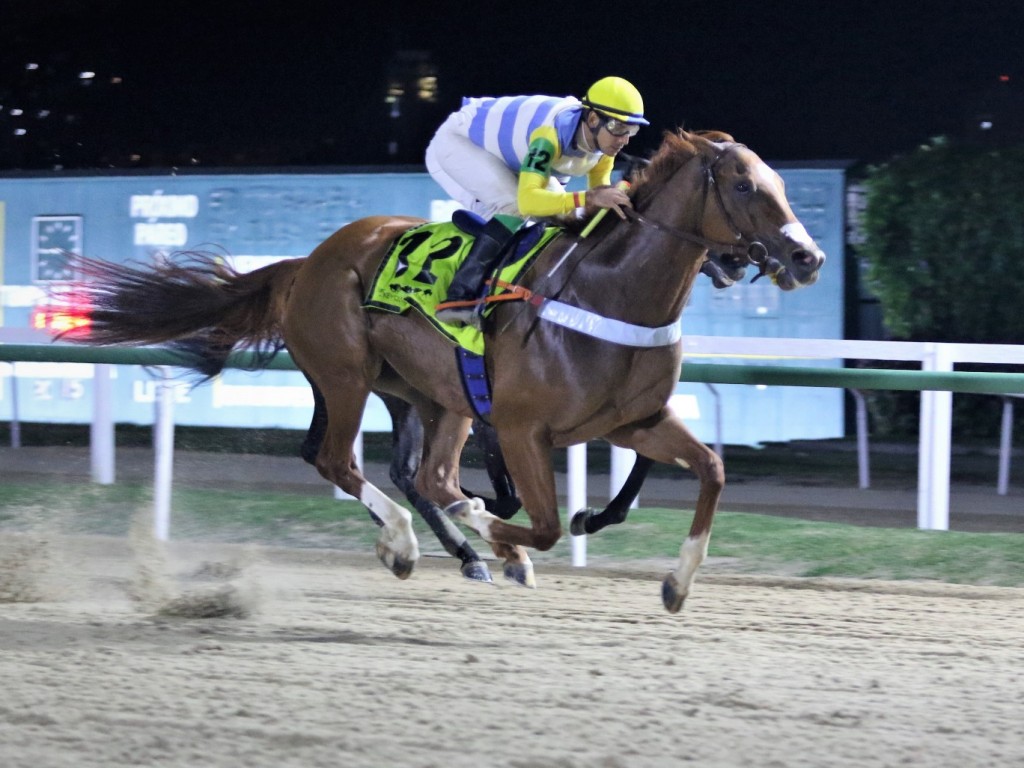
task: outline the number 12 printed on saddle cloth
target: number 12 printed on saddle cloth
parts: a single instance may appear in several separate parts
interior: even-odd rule
[[[438,321],[434,314],[435,306],[444,299],[455,272],[471,246],[473,238],[449,222],[423,224],[408,231],[396,240],[381,263],[364,302],[363,307],[400,314],[412,307],[423,315],[444,335],[467,350],[483,354],[483,337],[480,331],[470,326],[456,327]],[[538,243],[500,270],[498,278],[505,282],[513,282],[560,230],[551,226],[545,230]],[[491,293],[502,293],[501,289],[492,289]]]

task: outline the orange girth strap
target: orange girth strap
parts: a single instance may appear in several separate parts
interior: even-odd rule
[[[489,296],[484,299],[485,302],[512,301],[525,301],[535,306],[539,306],[545,301],[545,297],[537,295],[528,289],[522,287],[502,280],[493,281],[488,279],[487,284],[491,285],[495,284],[500,288],[504,289],[507,293],[495,296]]]
[[[538,307],[545,301],[545,297],[536,295],[528,289],[502,280],[487,280],[486,284],[490,286],[495,284],[507,292],[500,295],[488,296],[479,299],[463,300],[454,300],[439,303],[436,307],[437,310],[452,308],[473,307],[484,304],[506,301],[524,301]]]
[[[476,300],[456,300],[441,302],[436,305],[435,310],[442,310],[451,308],[474,307],[483,302],[482,298]]]

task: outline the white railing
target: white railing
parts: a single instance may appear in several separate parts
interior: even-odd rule
[[[752,358],[782,360],[826,359],[831,360],[918,361],[924,371],[951,372],[957,363],[980,363],[996,365],[1024,365],[1024,347],[1012,345],[993,345],[817,339],[687,336],[683,338],[684,356],[691,361]],[[917,509],[919,529],[947,530],[949,517],[949,475],[952,440],[952,391],[921,390]],[[94,391],[92,443],[93,478],[98,482],[113,482],[113,418],[109,402],[109,366],[97,365]],[[164,433],[173,427],[171,397],[158,398],[157,431],[154,436],[157,481],[156,498],[169,507],[170,457],[165,454],[174,443]],[[570,510],[586,506],[586,474],[585,445],[569,449],[568,501]],[[1004,396],[1003,430],[1000,442],[1000,468],[999,493],[1004,493],[1008,480],[1012,402]],[[633,451],[627,451],[614,457],[610,496],[615,494],[632,465]],[[861,486],[866,488],[866,417],[858,412],[858,445],[862,453]],[[585,559],[585,543],[573,541],[573,561],[580,565]],[[14,342],[30,340],[26,335],[7,332],[0,333],[0,341]],[[863,398],[855,397],[859,408],[863,408]],[[37,334],[27,334],[33,340],[39,340]]]
[[[685,355],[691,358],[708,357],[732,357],[752,355],[794,359],[828,359],[920,362],[923,371],[952,372],[956,363],[979,363],[999,365],[1024,365],[1024,347],[1015,345],[988,345],[953,343],[806,339],[748,338],[692,336],[683,338]],[[922,390],[921,395],[919,432],[918,528],[947,530],[949,515],[949,476],[952,439],[952,392]],[[1004,432],[1001,445],[1006,444],[1006,453],[1000,456],[1000,466],[1006,463],[1008,475],[1009,448],[1006,429],[1009,419],[1004,419]]]

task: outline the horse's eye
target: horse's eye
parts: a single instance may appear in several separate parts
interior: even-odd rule
[[[751,186],[749,182],[742,181],[736,183],[735,187],[735,191],[741,194],[748,194],[751,190]]]

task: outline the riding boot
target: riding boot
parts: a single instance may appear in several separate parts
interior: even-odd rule
[[[503,247],[508,241],[511,235],[507,227],[495,220],[491,220],[477,236],[466,257],[458,268],[448,289],[445,300],[437,305],[436,318],[442,322],[457,326],[471,325],[479,329],[482,325],[482,317],[480,313],[483,305],[478,303],[485,280],[495,268]]]

